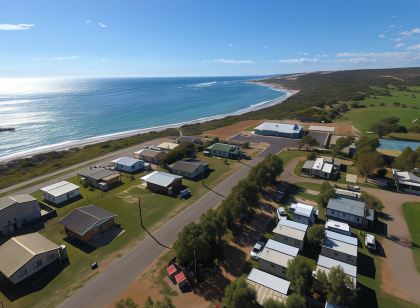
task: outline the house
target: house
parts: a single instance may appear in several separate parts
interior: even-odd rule
[[[121,157],[119,158],[112,161],[112,162],[115,166],[116,169],[123,172],[134,173],[139,171],[143,169],[144,167],[144,161],[142,160],[132,158],[128,157]]]
[[[258,135],[269,136],[292,138],[296,139],[301,138],[304,132],[302,126],[295,124],[274,123],[270,122],[265,122],[254,128],[254,133]]]
[[[44,200],[52,203],[58,205],[69,201],[80,196],[79,186],[76,185],[67,181],[63,181],[41,188],[40,191],[42,192]]]
[[[320,255],[317,262],[317,266],[315,271],[313,275],[315,279],[317,278],[316,274],[319,270],[324,272],[327,276],[333,267],[340,267],[344,272],[346,275],[350,277],[353,282],[353,286],[356,287],[357,281],[357,266],[353,265],[334,259],[321,255]],[[320,286],[315,283],[315,289],[319,289]]]
[[[333,126],[325,126],[315,125],[311,125],[308,127],[308,131],[325,132],[330,133],[334,133],[335,129],[335,127]]]
[[[60,247],[38,233],[32,233],[24,235],[13,237],[0,246],[0,271],[5,277],[9,279],[11,283],[16,284],[34,274],[57,260],[62,260],[67,259],[67,254],[65,250],[65,246]]]
[[[331,198],[328,203],[326,211],[326,216],[330,219],[341,221],[345,222],[352,226],[364,228],[368,226],[373,224],[374,218],[374,209],[368,209],[365,202],[348,198],[341,196],[336,196],[335,198]]]
[[[275,275],[275,276],[285,278],[286,276],[286,271],[288,266],[288,262],[294,259],[297,255],[299,251],[299,248],[295,247],[275,241],[276,240],[269,239],[266,244],[264,248],[260,254],[258,259],[259,263],[259,268],[265,272]]]
[[[281,302],[287,297],[289,290],[290,282],[281,278],[275,276],[265,272],[258,269],[253,268],[248,275],[246,280],[249,285],[255,288],[256,292],[257,302],[262,306],[268,299],[272,299],[276,301]]]
[[[121,182],[121,174],[115,170],[111,170],[107,168],[99,167],[92,167],[83,171],[79,172],[78,176],[80,181],[85,182],[90,186],[105,191],[117,185]]]
[[[292,205],[293,206],[294,205],[295,209],[293,213],[293,220],[300,223],[307,225],[312,225],[315,221],[315,219],[316,211],[313,206],[301,203],[296,203]]]
[[[343,197],[351,199],[360,200],[362,195],[361,192],[353,191],[342,189],[336,188],[335,191],[335,195],[339,196],[343,196]]]
[[[95,237],[110,229],[114,226],[114,222],[116,215],[95,205],[89,205],[87,206],[81,207],[74,210],[62,219],[59,223],[64,226],[66,235],[69,237],[76,238],[84,242],[88,242]]]
[[[141,150],[134,152],[133,155],[136,158],[152,164],[159,165],[163,156],[165,152],[160,150],[154,149],[141,149]]]
[[[350,226],[346,223],[340,222],[330,219],[326,222],[325,226],[325,230],[327,230],[342,234],[346,235],[351,236],[351,230]]]
[[[395,169],[392,169],[393,174],[396,186],[398,191],[400,191],[418,195],[420,195],[420,177],[415,175],[411,172],[405,171],[399,171]]]
[[[200,160],[180,160],[168,166],[171,172],[171,173],[182,176],[189,179],[195,179],[202,175],[208,168],[208,163]]]
[[[233,159],[237,159],[240,155],[240,150],[239,146],[230,144],[219,143],[215,143],[210,146],[206,148],[206,150],[210,155],[225,158]]]
[[[285,219],[281,219],[273,231],[273,236],[274,240],[279,242],[299,248],[301,251],[303,248],[304,242],[308,225],[293,221]]]
[[[37,200],[33,197],[27,194],[19,194],[21,195],[16,195],[4,197],[0,198],[0,232],[6,235],[12,234],[13,233],[29,223],[38,220],[41,216],[41,212],[39,204]]]
[[[181,136],[175,141],[179,144],[186,143],[201,144],[203,143],[201,138],[200,137],[190,136]]]
[[[312,176],[314,176],[326,179],[333,179],[337,178],[339,170],[339,166],[335,165],[333,157],[319,157],[314,160],[307,160],[302,167],[302,173]]]
[[[353,236],[335,232],[330,230],[325,230],[325,234],[326,238],[329,238],[350,244],[356,246],[358,246],[358,238]]]
[[[154,171],[140,178],[147,183],[147,187],[150,191],[155,192],[161,193],[169,195],[177,195],[179,191],[182,187],[182,176],[172,174],[158,171]]]
[[[357,241],[355,246],[354,243],[350,243],[351,240],[343,241],[336,236],[331,237],[326,237],[323,244],[321,248],[321,255],[349,264],[356,266],[357,264],[357,252],[358,248]]]
[[[164,151],[169,151],[174,149],[180,145],[178,143],[168,142],[163,142],[156,147]]]

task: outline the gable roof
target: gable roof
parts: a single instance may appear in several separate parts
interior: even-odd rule
[[[358,250],[357,246],[343,242],[340,241],[335,239],[330,238],[326,238],[322,246],[323,247],[349,255],[357,257],[357,250]]]
[[[147,157],[153,158],[159,155],[163,154],[163,152],[161,151],[150,149],[142,149],[133,153]]]
[[[285,219],[281,219],[278,224],[279,225],[286,226],[295,229],[305,232],[307,231],[308,225],[293,221]]]
[[[329,270],[334,267],[338,267],[339,266],[343,269],[344,273],[354,278],[358,277],[357,276],[357,267],[353,265],[337,260],[321,255],[320,255],[318,259],[317,265],[322,270],[328,269]]]
[[[67,181],[62,181],[57,183],[41,188],[40,190],[49,194],[55,197],[57,197],[75,190],[79,188],[80,187],[76,185]]]
[[[246,279],[250,281],[261,285],[285,295],[288,293],[289,285],[290,287],[290,282],[260,270],[253,268]]]
[[[17,195],[6,196],[1,198],[0,199],[0,210],[2,210],[14,204],[19,203],[24,203],[28,202],[37,201],[37,199],[28,194],[19,194]]]
[[[420,177],[418,176],[417,176],[411,172],[407,171],[398,171],[394,169],[393,168],[393,173],[399,184],[403,184],[420,187]]]
[[[356,246],[358,245],[358,240],[356,237],[350,236],[327,230],[325,232],[326,237],[329,238],[336,240]]]
[[[177,180],[182,179],[182,176],[180,176],[164,172],[154,171],[140,178],[148,183],[151,183],[159,186],[166,187],[170,186],[173,183]]]
[[[229,144],[220,143],[216,143],[209,146],[207,149],[215,151],[230,152],[235,152],[239,150],[239,147],[235,145]]]
[[[114,170],[106,169],[102,167],[98,168],[89,168],[84,170],[80,172],[79,173],[80,176],[88,177],[93,179],[97,181],[116,174],[119,174],[119,172]]]
[[[301,203],[295,203],[296,207],[294,213],[294,214],[306,217],[311,217],[312,214],[314,210],[313,206]]]
[[[57,245],[38,233],[32,233],[24,235],[13,237],[4,244],[0,246],[0,270],[8,279],[18,270],[28,262],[35,256],[49,251],[58,250],[59,246]]]
[[[89,205],[84,207],[78,208],[74,210],[58,222],[71,231],[81,236],[101,223],[116,216],[116,215],[110,212],[95,205]]]
[[[199,160],[188,161],[182,160],[180,160],[176,162],[170,165],[169,164],[169,168],[174,170],[178,170],[191,173],[195,171],[197,169],[202,165],[206,166],[209,163]]]
[[[364,202],[352,199],[345,198],[340,196],[337,196],[334,198],[329,199],[328,206],[327,204],[327,209],[334,210],[353,215],[361,217],[364,217],[365,213],[366,205]]]
[[[139,162],[141,162],[141,160],[136,159],[129,157],[120,157],[120,158],[113,160],[112,163],[114,163],[122,165],[131,167]]]

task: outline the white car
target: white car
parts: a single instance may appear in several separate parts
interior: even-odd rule
[[[283,207],[279,207],[278,209],[277,207],[277,214],[279,219],[287,219],[287,215],[286,211]]]
[[[259,241],[254,245],[254,246],[252,250],[251,251],[250,255],[252,259],[257,260],[258,260],[259,256],[263,249],[265,244],[263,242]]]
[[[374,236],[370,234],[366,234],[365,241],[365,245],[369,250],[374,251],[376,250],[376,241]]]

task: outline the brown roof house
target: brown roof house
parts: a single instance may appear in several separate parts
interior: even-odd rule
[[[174,174],[182,176],[186,178],[193,179],[199,178],[206,171],[208,167],[208,163],[200,160],[190,160],[188,161],[184,160],[180,160],[168,166],[171,172]]]
[[[96,168],[91,167],[91,168],[81,171],[78,176],[80,180],[85,181],[91,186],[105,191],[119,184],[121,180],[121,174],[117,171],[104,168],[100,167]]]
[[[94,205],[89,205],[87,206],[81,207],[74,210],[62,219],[59,223],[63,225],[66,233],[68,237],[73,237],[78,239],[84,242],[88,242],[106,231],[110,229],[114,226],[114,220],[116,215],[108,211]]]
[[[169,195],[176,195],[182,187],[182,176],[180,176],[164,172],[154,171],[142,177],[141,179],[146,182],[147,187],[150,191],[155,192],[161,193]]]
[[[26,224],[35,221],[41,217],[41,213],[39,204],[37,200],[33,197],[27,194],[22,194],[18,195],[14,195],[0,198],[0,232],[6,235],[12,234],[13,233],[24,226]]]
[[[157,165],[159,165],[163,156],[164,156],[165,152],[160,149],[141,149],[141,150],[134,152],[133,155],[136,158],[143,161]]]
[[[65,251],[65,246],[59,246],[38,233],[32,233],[30,234],[14,237],[7,241],[7,242],[0,246],[0,272],[14,284],[16,284],[34,274],[55,261],[61,259],[67,259],[67,254]]]

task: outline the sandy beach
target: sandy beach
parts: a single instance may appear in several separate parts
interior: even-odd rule
[[[252,82],[261,86],[265,86],[286,93],[286,96],[280,98],[261,102],[231,113],[201,118],[189,121],[170,124],[140,129],[121,132],[87,138],[82,140],[71,140],[55,144],[48,145],[0,157],[0,163],[6,163],[10,161],[22,158],[27,158],[37,154],[45,153],[53,151],[61,151],[73,148],[81,148],[88,145],[119,139],[136,135],[143,134],[154,131],[158,132],[163,131],[169,128],[179,128],[186,125],[201,123],[224,118],[230,116],[239,115],[276,105],[284,101],[293,95],[299,92],[298,90],[292,90],[283,88],[275,84],[266,83],[258,81],[256,82]]]

